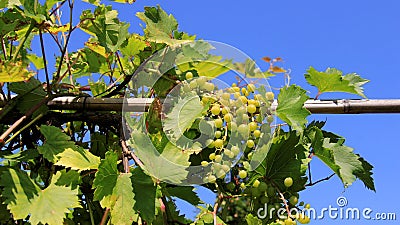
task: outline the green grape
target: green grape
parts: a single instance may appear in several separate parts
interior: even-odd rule
[[[261,135],[261,131],[259,130],[255,130],[253,133],[253,134],[255,138],[259,138]]]
[[[260,184],[260,181],[259,180],[255,180],[253,184],[253,185],[254,188],[258,188]]]
[[[199,77],[197,80],[196,78],[196,81],[199,87],[204,87],[205,83],[207,82],[207,78],[202,76],[203,77]]]
[[[186,84],[182,86],[182,90],[185,92],[190,92],[191,90],[190,86]]]
[[[255,122],[251,122],[248,124],[249,128],[249,129],[251,132],[255,131],[258,127],[257,123]]]
[[[216,155],[214,161],[218,163],[220,163],[222,160],[222,156],[220,155]]]
[[[221,99],[228,100],[229,100],[231,96],[229,93],[223,93],[221,97],[223,98]]]
[[[244,170],[240,170],[239,172],[239,176],[242,180],[243,179],[247,177],[247,172]]]
[[[189,87],[192,89],[195,89],[198,85],[196,81],[194,80],[193,80],[189,83]]]
[[[213,83],[206,82],[203,86],[202,86],[205,90],[210,92],[214,90],[215,87]]]
[[[223,165],[222,164],[221,169],[226,173],[230,171],[230,167],[227,165]]]
[[[306,215],[299,213],[301,214],[297,214],[296,217],[297,221],[302,224],[306,224],[310,223],[310,218]]]
[[[291,196],[289,199],[289,203],[293,205],[296,205],[298,202],[298,198],[295,196]]]
[[[290,218],[288,218],[284,221],[285,225],[294,225],[297,223]]]
[[[234,190],[236,186],[233,182],[229,182],[226,186],[226,187],[229,191],[233,191]]]
[[[208,182],[213,183],[217,182],[216,181],[216,177],[213,175],[209,175],[208,178]]]
[[[248,100],[246,96],[239,96],[239,101],[243,103],[244,104],[246,104]]]
[[[231,151],[234,155],[238,155],[240,152],[240,151],[239,147],[235,146],[233,146],[231,147]]]
[[[260,202],[261,204],[265,204],[269,202],[269,198],[266,196],[261,196],[260,198]]]
[[[220,138],[222,136],[222,132],[220,131],[216,131],[215,134],[215,138]]]
[[[241,95],[240,94],[239,92],[235,92],[234,94],[234,98],[237,99],[239,99]]]
[[[242,189],[245,189],[246,187],[245,183],[241,183],[240,186]]]
[[[247,109],[248,113],[252,113],[251,114],[255,113],[257,109],[255,105],[253,104],[249,104],[247,107]]]
[[[309,209],[311,208],[311,206],[308,202],[307,204],[305,204],[304,208]]]
[[[233,132],[237,131],[237,127],[238,128],[236,123],[235,122],[231,122],[227,124],[227,128]]]
[[[267,92],[265,95],[266,99],[270,101],[274,100],[274,93],[272,92]]]
[[[260,94],[255,94],[254,97],[254,99],[259,101],[262,100],[263,100],[262,95]]]
[[[230,123],[232,121],[233,117],[234,116],[230,113],[226,113],[224,116],[224,120],[228,123]]]
[[[272,197],[276,195],[276,192],[274,187],[270,186],[267,188],[267,193],[268,197]]]
[[[206,146],[209,148],[214,148],[215,146],[214,145],[214,141],[211,139],[207,139],[206,142]]]
[[[224,152],[225,155],[230,158],[234,158],[235,156],[235,154],[231,151],[227,149],[225,149]]]
[[[241,124],[237,129],[237,130],[242,137],[247,137],[249,133],[249,128],[247,124]]]
[[[240,88],[236,86],[232,87],[232,88],[234,91],[239,93],[240,95],[239,91],[240,93]]]
[[[216,148],[222,148],[224,144],[224,141],[221,139],[216,139],[214,142],[215,149]]]
[[[221,109],[221,113],[224,115],[228,113],[229,113],[229,108],[228,107],[224,107]]]
[[[219,170],[220,170],[222,166],[220,163],[214,162],[213,165],[213,170],[216,170],[214,171]]]
[[[250,163],[247,161],[243,161],[243,163],[242,163],[244,168],[247,170],[251,169],[250,168]]]
[[[285,187],[289,188],[290,187],[293,185],[293,179],[291,177],[287,177],[286,179],[285,177],[284,183]]]
[[[272,123],[274,121],[274,117],[272,115],[268,115],[267,120],[268,123]]]
[[[247,140],[246,146],[249,148],[253,148],[255,145],[254,141],[250,139],[251,140]]]
[[[255,187],[251,188],[251,193],[253,197],[257,197],[261,196],[261,193],[258,188],[253,188]]]
[[[226,173],[225,171],[221,169],[222,170],[218,170],[216,173],[216,175],[218,178],[222,178],[225,177]]]
[[[216,105],[213,105],[211,109],[211,113],[214,115],[219,115],[220,113],[220,105],[218,104],[214,104]]]
[[[215,153],[211,153],[209,156],[210,161],[211,160],[214,160],[216,156],[216,154]]]
[[[216,128],[222,128],[223,126],[223,120],[219,118],[217,119],[215,119],[214,122]]]
[[[192,79],[193,77],[193,73],[189,71],[189,73],[188,71],[185,75],[186,80]]]
[[[260,182],[259,186],[257,187],[259,188],[261,192],[263,192],[267,191],[268,187],[268,185],[264,182]]]
[[[250,84],[247,85],[247,90],[250,92],[254,92],[256,89],[255,85],[250,83]]]
[[[202,160],[201,165],[204,167],[208,166],[209,163],[207,161],[203,161]]]
[[[247,157],[250,161],[252,159],[253,153],[254,152],[250,152],[251,153],[248,153]]]

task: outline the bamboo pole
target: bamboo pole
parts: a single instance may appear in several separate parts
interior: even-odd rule
[[[400,113],[400,99],[371,99],[355,100],[344,99],[340,100],[307,100],[304,106],[313,114],[350,114],[373,113]],[[74,110],[97,111],[121,111],[124,105],[124,110],[132,112],[145,112],[153,101],[151,98],[132,98],[128,99],[116,98],[104,98],[82,97],[74,98],[76,97],[58,97],[49,102],[48,105],[50,109],[61,110]],[[275,110],[278,102],[275,101],[272,106]]]

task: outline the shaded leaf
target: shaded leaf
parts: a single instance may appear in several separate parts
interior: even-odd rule
[[[58,161],[58,159],[57,155],[61,153],[66,149],[70,148],[75,149],[77,148],[73,141],[71,141],[69,136],[63,133],[62,132],[59,128],[52,126],[42,125],[40,128],[40,132],[42,133],[45,138],[44,144],[42,146],[38,146],[38,150],[40,154],[42,154],[45,158],[51,162],[55,162],[54,163]]]
[[[180,198],[180,199],[184,200],[193,205],[197,205],[203,202],[201,200],[198,196],[196,192],[194,192],[194,187],[188,186],[177,186],[175,187],[167,187],[165,190],[168,195]]]
[[[138,211],[141,217],[148,222],[152,222],[155,216],[155,212],[156,206],[155,207],[156,193],[156,187],[151,177],[146,174],[137,166],[132,172],[132,184],[134,189],[135,197],[136,202],[133,208]]]

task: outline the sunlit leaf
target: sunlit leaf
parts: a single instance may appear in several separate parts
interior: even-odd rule
[[[19,61],[15,62],[6,61],[8,62],[4,62],[0,63],[0,82],[16,82],[30,80],[28,79],[36,74],[28,70],[26,65]]]

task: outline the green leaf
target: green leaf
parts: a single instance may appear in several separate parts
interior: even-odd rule
[[[128,38],[129,32],[128,33],[129,24],[125,23],[119,21],[118,16],[118,11],[114,10],[109,6],[99,5],[92,14],[90,10],[83,11],[81,16],[81,20],[91,20],[91,22],[83,23],[80,27],[82,30],[92,35],[96,36],[100,45],[104,47],[110,52],[115,52],[119,50],[119,48],[125,41]]]
[[[342,181],[345,187],[347,187],[350,185],[358,178],[365,184],[368,189],[375,191],[375,188],[372,176],[372,172],[373,167],[367,162],[357,154],[353,153],[353,149],[349,147],[344,145],[344,139],[338,142],[331,142],[331,139],[327,137],[324,137],[323,133],[318,127],[312,127],[315,133],[314,140],[311,146],[314,154],[330,168],[335,172]]]
[[[115,186],[113,190],[113,197],[115,201],[110,211],[111,217],[111,224],[120,225],[131,224],[137,220],[138,216],[132,207],[137,203],[135,203],[133,190],[131,180],[131,173],[123,173],[118,176]]]
[[[326,92],[345,92],[355,94],[366,98],[363,92],[363,85],[370,81],[362,78],[358,75],[354,73],[347,74],[343,76],[342,71],[333,68],[329,68],[324,72],[318,71],[312,67],[310,67],[305,75],[305,77],[308,83],[318,88],[319,94]]]
[[[43,125],[39,128],[41,132],[45,138],[44,144],[42,146],[38,146],[38,150],[41,155],[42,153],[44,157],[49,161],[54,163],[58,161],[58,159],[57,155],[61,153],[66,149],[70,148],[75,149],[77,148],[73,141],[71,141],[69,136],[63,133],[62,132],[59,128],[52,126]]]
[[[173,106],[172,110],[166,115],[166,119],[164,121],[164,129],[167,134],[171,134],[177,140],[182,136],[185,131],[189,129],[197,118],[201,117],[203,112],[207,109],[207,106],[203,106],[198,96],[191,96],[187,95],[182,99],[179,100],[177,104]]]
[[[28,54],[27,57],[33,64],[37,70],[40,70],[44,68],[44,63],[43,58],[38,56],[34,54]]]
[[[181,184],[187,177],[188,172],[186,169],[190,164],[189,159],[190,155],[187,151],[183,151],[172,143],[168,142],[165,147],[161,154],[160,154],[152,143],[149,137],[144,133],[136,130],[132,132],[130,141],[134,149],[136,154],[145,166],[145,170],[152,176],[161,180],[165,182],[176,184]]]
[[[25,82],[19,82],[11,83],[9,87],[10,91],[11,91],[21,96],[21,98],[17,100],[17,106],[18,110],[22,113],[24,113],[31,109],[45,98],[47,94],[43,89],[42,85],[40,81],[32,77],[29,81]],[[46,105],[42,105],[36,112],[34,116],[39,113],[44,112],[48,109]]]
[[[97,169],[100,162],[100,158],[85,150],[81,148],[71,149],[73,148],[66,148],[65,150],[57,155],[58,161],[54,164],[61,166],[68,167],[72,169],[82,171],[84,170]]]
[[[306,117],[311,113],[306,109],[304,108],[304,104],[308,98],[306,91],[299,87],[300,86],[292,85],[291,86],[282,88],[278,96],[278,106],[276,110],[277,116],[288,124],[294,128],[292,129],[299,131],[303,131],[304,127],[307,122]]]
[[[251,215],[253,214],[248,214],[245,219],[246,219],[247,224],[250,225],[262,225],[262,221],[255,216]]]
[[[141,217],[148,222],[152,222],[155,216],[155,212],[156,206],[155,207],[156,193],[156,187],[151,177],[144,173],[143,170],[137,167],[132,171],[132,177],[131,177],[135,195],[136,204],[134,205],[134,209],[139,212]]]
[[[15,170],[10,168],[2,173],[1,180],[2,186],[4,186],[4,190],[2,196],[6,198],[5,203],[12,214],[14,219],[24,219],[30,214],[29,221],[33,224],[40,224],[38,223],[53,225],[62,224],[65,217],[66,217],[65,213],[69,213],[72,208],[80,207],[78,196],[78,189],[71,189],[71,187],[61,186],[56,185],[56,183],[60,178],[62,172],[57,172],[53,177],[49,186],[42,190],[33,182],[26,173],[20,170]]]
[[[294,184],[289,188],[293,191],[299,191],[303,190],[307,179],[305,176],[306,170],[302,167],[304,158],[307,158],[303,151],[304,150],[299,144],[300,137],[296,135],[296,134],[293,130],[292,132],[283,134],[274,138],[272,144],[265,160],[256,170],[264,176],[264,174],[267,178],[272,180],[278,186],[281,191],[286,189],[283,182],[285,178],[290,177],[294,180]]]
[[[59,178],[55,184],[59,186],[65,186],[69,187],[69,185],[72,189],[76,189],[81,182],[81,178],[80,173],[74,170],[69,170],[68,173],[65,169],[58,172],[60,172],[61,173]]]
[[[196,192],[194,192],[195,188],[190,186],[178,186],[176,187],[166,187],[165,190],[168,195],[177,197],[184,200],[193,205],[197,205],[203,202],[201,200],[198,196]]]
[[[188,41],[184,40],[180,40],[172,39],[173,32],[177,30],[178,24],[175,18],[171,15],[168,15],[159,5],[156,7],[145,7],[145,12],[139,12],[136,14],[138,18],[142,20],[146,25],[144,30],[145,36],[148,40],[158,43],[164,43],[170,45],[174,45],[180,43],[184,43]]]
[[[106,94],[107,86],[104,81],[103,79],[102,79],[95,82],[88,80],[89,86],[90,84],[90,89],[94,97],[101,97]]]
[[[118,155],[110,150],[106,155],[105,159],[101,160],[99,167],[92,185],[95,189],[94,196],[93,200],[99,200],[103,208],[104,207],[111,208],[112,201],[110,201],[110,197],[113,193],[113,190],[116,184],[118,177],[118,171],[117,167]]]
[[[264,72],[260,71],[258,67],[256,69],[256,63],[255,61],[250,59],[246,59],[245,62],[242,63],[236,62],[233,64],[236,71],[250,78],[268,78],[276,75],[276,74],[268,72],[269,71]]]
[[[127,40],[127,42],[122,45],[120,50],[125,57],[131,57],[135,56],[145,49],[146,45],[147,46],[145,41],[141,39],[143,38],[142,37],[138,35],[131,35]]]
[[[24,219],[28,216],[29,212],[28,208],[33,199],[39,194],[40,189],[29,177],[26,172],[19,170],[12,169],[10,168],[2,173],[1,178],[1,184],[4,188],[2,195],[5,199],[4,203],[7,204],[7,207],[13,215],[13,218],[17,220],[20,219]]]
[[[22,64],[22,62],[13,62],[7,61],[5,62],[1,62],[0,65],[0,82],[15,82],[26,81],[30,78],[36,74],[28,70],[26,65]]]
[[[53,176],[51,184],[45,189],[40,191],[39,195],[32,200],[29,209],[30,215],[31,215],[29,219],[32,224],[44,224],[55,225],[62,224],[65,217],[66,217],[65,213],[70,213],[72,208],[80,207],[78,196],[78,189],[71,189],[71,187],[59,186],[55,184],[61,175],[62,173],[58,172]]]

